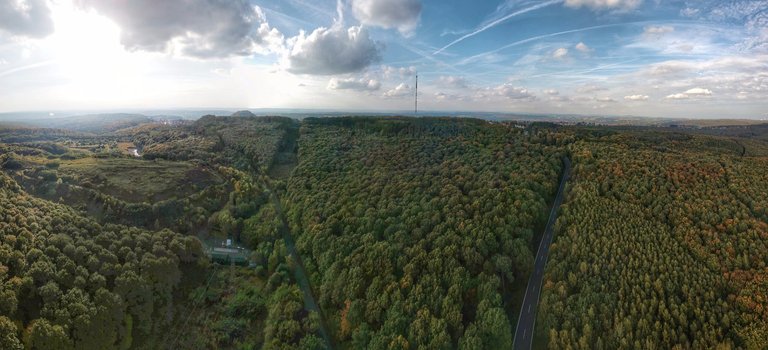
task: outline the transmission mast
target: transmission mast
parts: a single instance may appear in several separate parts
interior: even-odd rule
[[[416,74],[415,91],[415,97],[414,114],[418,114],[418,74]]]

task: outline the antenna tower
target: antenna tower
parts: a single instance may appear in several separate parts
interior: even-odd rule
[[[416,74],[415,93],[415,101],[414,110],[414,114],[418,114],[418,74]]]

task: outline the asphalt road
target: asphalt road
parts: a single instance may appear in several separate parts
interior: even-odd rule
[[[557,195],[553,204],[545,230],[536,255],[533,272],[530,277],[522,305],[514,337],[513,349],[518,350],[527,350],[532,348],[533,332],[535,325],[536,313],[542,284],[544,269],[547,260],[549,248],[553,238],[553,227],[557,217],[557,213],[563,200],[563,194],[565,185],[570,175],[571,164],[569,158],[563,158],[564,169]]]

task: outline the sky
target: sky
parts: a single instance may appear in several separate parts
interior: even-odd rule
[[[0,0],[0,112],[85,109],[102,110],[176,108],[293,108],[350,111],[400,111],[413,109],[415,77],[419,76],[419,109],[438,111],[476,111],[549,114],[624,115],[683,118],[768,118],[768,0],[544,0],[130,0]]]

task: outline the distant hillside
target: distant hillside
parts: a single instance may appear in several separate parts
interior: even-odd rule
[[[137,126],[141,124],[152,122],[151,118],[144,115],[136,114],[93,114],[87,115],[58,118],[50,118],[25,121],[22,123],[32,126],[50,128],[55,128],[86,132],[96,133],[111,132],[122,129]]]
[[[256,117],[256,114],[255,114],[248,110],[242,110],[234,113],[230,116],[237,117]]]

